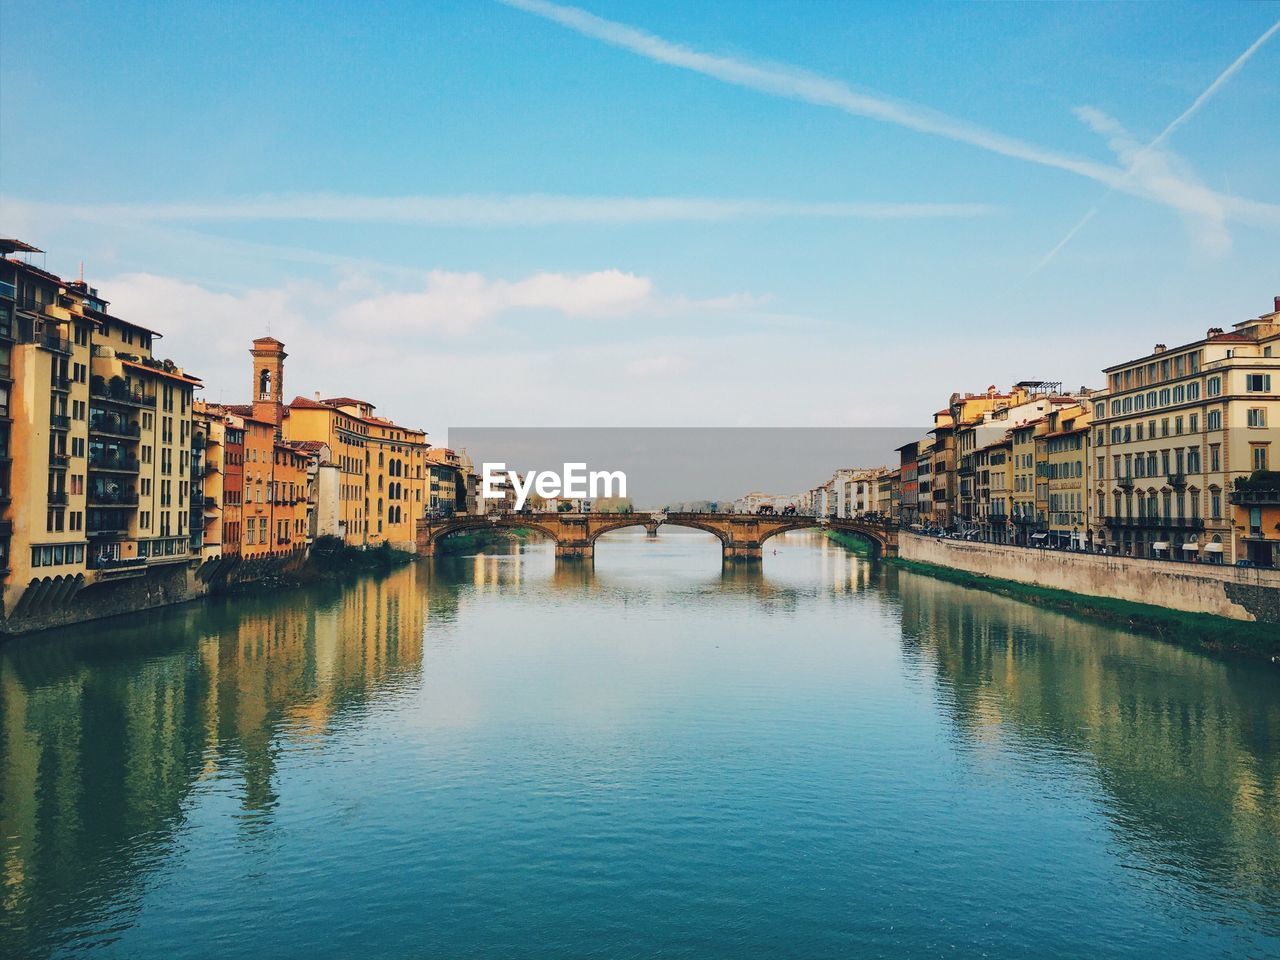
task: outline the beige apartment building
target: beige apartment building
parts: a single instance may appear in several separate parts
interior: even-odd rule
[[[1086,399],[1076,403],[1054,409],[1047,414],[1045,432],[1038,438],[1044,449],[1044,461],[1040,471],[1043,475],[1047,499],[1046,509],[1047,539],[1052,545],[1072,549],[1085,549],[1093,539],[1088,516],[1089,506],[1088,460],[1089,456],[1089,426],[1092,421],[1092,403]]]
[[[98,581],[146,575],[147,569],[191,560],[191,461],[193,395],[201,382],[171,362],[152,356],[158,333],[109,314],[107,302],[83,281],[67,281],[10,255],[40,251],[16,241],[4,241],[0,266],[0,343],[6,356],[3,431],[8,502],[0,527],[0,539],[7,534],[4,603],[6,616],[64,604],[81,589]]]
[[[1246,556],[1246,530],[1234,527],[1230,498],[1237,481],[1257,471],[1275,470],[1280,430],[1280,300],[1271,313],[1234,325],[1230,331],[1211,327],[1203,338],[1171,349],[1160,343],[1147,355],[1105,369],[1109,383],[1096,404],[1093,435],[1093,521],[1095,543],[1124,555],[1232,563]]]

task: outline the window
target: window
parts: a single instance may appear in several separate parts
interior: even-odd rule
[[[1221,391],[1221,378],[1216,376],[1208,379],[1206,393],[1211,397],[1220,395]]]
[[[1248,374],[1246,377],[1246,392],[1270,392],[1271,386],[1271,379],[1270,374]]]
[[[1206,419],[1207,430],[1212,431],[1216,431],[1221,430],[1221,410],[1212,410],[1208,412]]]
[[[1250,408],[1247,412],[1247,423],[1250,428],[1264,428],[1266,425],[1266,412],[1265,408]]]
[[[1252,467],[1254,471],[1263,471],[1268,470],[1268,456],[1269,444],[1259,444],[1252,447]]]

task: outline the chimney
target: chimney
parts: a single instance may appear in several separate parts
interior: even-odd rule
[[[1220,335],[1224,332],[1223,328],[1214,327],[1207,330],[1206,339],[1210,339],[1215,336]]]
[[[1280,313],[1280,296],[1276,296],[1274,299],[1274,309],[1276,313]]]
[[[1153,353],[1158,354],[1165,352],[1167,348],[1165,344],[1159,343],[1154,346]]]
[[[321,399],[321,395],[319,391],[315,391],[314,394],[314,398],[318,403]]]

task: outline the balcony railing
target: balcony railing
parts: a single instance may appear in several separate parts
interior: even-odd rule
[[[51,377],[51,389],[61,392],[68,392],[71,390],[72,382],[70,378],[58,376]]]
[[[141,467],[137,458],[129,456],[115,456],[106,455],[102,456],[90,456],[89,461],[89,470],[137,473]]]
[[[1235,505],[1248,506],[1280,506],[1280,489],[1258,489],[1254,490],[1238,490],[1230,493],[1230,502]]]
[[[1182,472],[1176,472],[1168,474],[1168,482],[1171,487],[1178,488],[1182,488],[1186,486],[1186,474]]]
[[[129,491],[114,492],[99,490],[90,490],[88,494],[88,503],[92,506],[117,506],[126,507],[138,505],[138,493]]]
[[[1151,516],[1139,517],[1105,517],[1101,519],[1105,525],[1115,528],[1140,529],[1197,530],[1203,530],[1205,525],[1203,518],[1193,517],[1174,518]]]
[[[52,428],[60,430],[69,430],[71,423],[70,417],[53,413],[50,414],[50,424]]]
[[[156,399],[154,395],[148,395],[140,391],[122,387],[113,388],[95,377],[90,386],[90,397],[96,400],[112,403],[143,407],[155,407]]]
[[[56,334],[46,333],[42,333],[37,337],[36,342],[40,346],[53,351],[68,354],[72,353],[71,341],[67,338],[62,337]]]
[[[68,494],[64,491],[50,491],[47,495],[49,504],[56,506],[63,506],[67,504],[68,500]]]
[[[65,454],[54,453],[50,455],[49,466],[54,469],[67,469],[70,464],[70,457]]]
[[[140,425],[136,422],[132,422],[109,416],[98,416],[91,419],[89,423],[90,432],[126,438],[136,438],[140,436]]]
[[[146,559],[141,557],[126,558],[104,557],[96,557],[91,554],[88,559],[88,568],[96,570],[123,570],[144,568],[146,564]]]

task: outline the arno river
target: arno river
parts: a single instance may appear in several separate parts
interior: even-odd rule
[[[1280,673],[1259,665],[1241,666],[859,559],[812,533],[771,541],[761,570],[721,574],[719,545],[707,535],[665,530],[656,542],[625,532],[600,542],[593,572],[556,568],[548,547],[438,560],[342,586],[199,604],[0,646],[0,956],[227,957],[1262,957],[1280,956]]]

